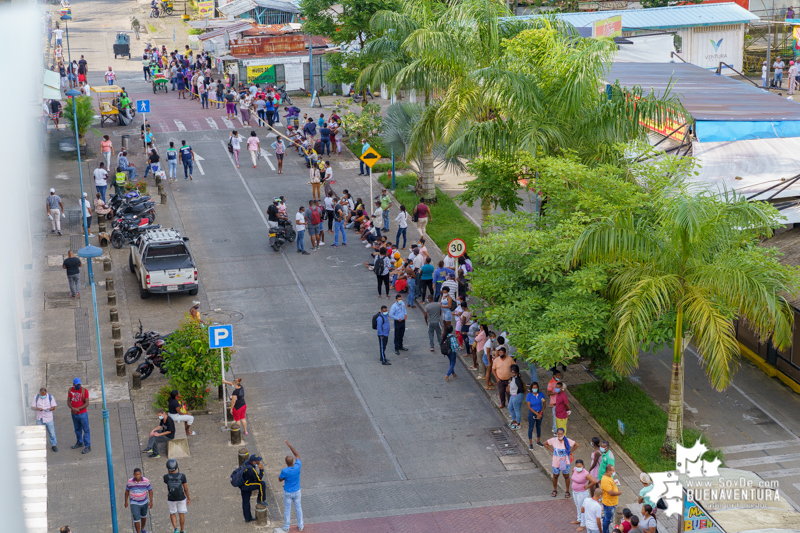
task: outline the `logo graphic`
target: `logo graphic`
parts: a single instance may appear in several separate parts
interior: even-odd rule
[[[712,38],[710,41],[714,49],[714,52],[718,54],[719,48],[723,40],[723,38],[722,38],[718,40],[720,41],[715,42]]]
[[[684,474],[690,477],[715,477],[719,475],[718,469],[721,463],[717,458],[710,462],[703,460],[702,456],[709,449],[698,440],[692,448],[686,448],[677,444],[676,457],[676,471],[653,473],[650,476],[653,484],[653,488],[649,498],[655,502],[662,498],[667,507],[663,512],[668,516],[683,514],[683,493],[678,474]]]

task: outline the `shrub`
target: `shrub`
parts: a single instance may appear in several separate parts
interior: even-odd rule
[[[388,174],[391,170],[391,163],[376,163],[372,168],[372,172],[377,174],[386,172]],[[409,169],[409,165],[403,161],[397,160],[395,162],[395,167],[396,173],[400,170],[405,170]]]

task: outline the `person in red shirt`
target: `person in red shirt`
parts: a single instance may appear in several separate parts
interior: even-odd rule
[[[563,429],[565,434],[567,430],[568,415],[570,414],[568,399],[563,382],[560,381],[556,383],[554,390],[556,394],[555,407],[555,418],[557,429]]]
[[[553,369],[552,373],[552,377],[547,386],[547,392],[552,413],[553,416],[552,429],[553,434],[555,435],[557,431],[556,422],[555,409],[556,393],[554,392],[557,382],[561,380],[561,371]]]
[[[74,429],[77,439],[77,443],[70,448],[74,449],[83,448],[82,455],[91,452],[91,446],[89,422],[87,409],[89,402],[89,394],[88,389],[82,387],[80,378],[76,377],[73,381],[73,387],[68,390],[68,405],[71,410]]]

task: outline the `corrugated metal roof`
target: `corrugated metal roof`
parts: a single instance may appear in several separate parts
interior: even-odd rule
[[[754,14],[734,3],[720,3],[716,4],[702,4],[656,8],[573,13],[561,13],[554,15],[578,28],[589,26],[595,21],[622,15],[622,26],[624,30],[647,29],[667,29],[700,26],[710,26],[752,22],[760,19]],[[516,18],[523,19],[537,18],[542,15],[527,15]]]
[[[289,33],[293,33],[299,31],[287,24],[272,24],[270,25],[257,25],[243,32],[243,36],[252,36],[267,35],[271,36],[282,35]]]
[[[217,9],[227,17],[237,17],[241,14],[254,9],[256,5],[254,0],[234,0]]]
[[[227,32],[234,38],[237,34],[250,29],[255,25],[248,21],[244,21],[200,35],[197,37],[202,41],[222,36]]]

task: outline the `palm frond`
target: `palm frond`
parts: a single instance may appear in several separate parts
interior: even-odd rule
[[[633,216],[628,214],[621,214],[611,219],[607,219],[594,223],[587,227],[575,243],[565,259],[565,269],[582,264],[607,263],[620,263],[629,264],[644,263],[650,261],[661,253],[659,241],[648,231],[645,222],[635,220]]]

